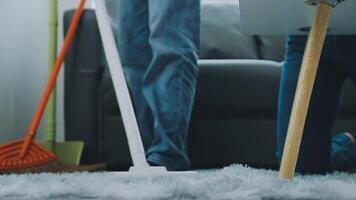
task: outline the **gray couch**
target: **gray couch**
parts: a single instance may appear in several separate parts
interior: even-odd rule
[[[202,168],[221,167],[236,163],[247,164],[255,167],[276,168],[278,163],[275,157],[276,139],[276,121],[277,101],[281,68],[281,64],[283,60],[285,36],[249,36],[242,33],[239,24],[239,18],[238,3],[231,1],[210,1],[202,3],[202,23],[201,52],[199,64],[200,68],[196,98],[189,133],[189,154],[194,168]],[[112,84],[106,63],[103,58],[100,39],[93,11],[86,11],[79,30],[66,62],[65,71],[65,127],[67,140],[83,140],[86,144],[83,156],[82,163],[107,162],[110,170],[126,169],[131,163],[120,115],[113,91]],[[346,84],[338,120],[335,126],[335,131],[343,131],[348,130],[356,132],[356,113],[355,92],[352,84]],[[70,11],[65,14],[65,26],[67,27],[74,12]]]

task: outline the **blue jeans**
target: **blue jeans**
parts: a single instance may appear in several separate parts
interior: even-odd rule
[[[169,170],[187,170],[190,166],[190,161],[187,155],[187,132],[195,94],[198,69],[197,65],[200,29],[200,0],[118,0],[118,30],[117,34],[118,46],[127,80],[134,104],[137,119],[149,163],[165,166]]]
[[[343,84],[347,78],[351,78],[354,83],[356,83],[356,66],[354,65],[356,60],[356,36],[327,36],[321,58],[313,91],[301,145],[299,157],[297,165],[297,171],[303,173],[325,173],[334,170],[341,170],[340,167],[345,165],[346,160],[340,152],[336,152],[341,149],[336,144],[340,138],[334,138],[333,145],[331,143],[331,129],[332,129],[339,103],[341,89]],[[280,160],[282,155],[293,101],[302,60],[307,38],[306,36],[289,36],[287,43],[286,50],[285,62],[283,66],[280,90],[278,112],[278,144],[277,155]]]

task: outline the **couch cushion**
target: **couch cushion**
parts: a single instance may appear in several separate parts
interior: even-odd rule
[[[285,45],[286,37],[287,36],[258,36],[258,45],[260,53],[260,59],[265,60],[272,60],[278,62],[280,62],[284,60]]]
[[[248,36],[241,33],[240,28],[239,12],[238,1],[202,1],[201,18],[201,49],[200,58],[207,59],[258,59],[258,51],[255,39],[253,36]]]
[[[277,106],[277,100],[280,76],[281,64],[273,61],[251,60],[200,60],[200,67],[195,106],[195,111],[204,116],[237,117],[239,116],[244,118],[262,116],[269,118],[275,118]]]

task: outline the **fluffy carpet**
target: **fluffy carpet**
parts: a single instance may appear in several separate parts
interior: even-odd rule
[[[239,165],[235,165],[220,170],[206,171],[201,171],[194,177],[150,177],[140,178],[130,177],[122,178],[109,173],[85,173],[63,174],[14,175],[0,176],[0,199],[14,199],[19,200],[46,199],[55,200],[68,199],[72,200],[91,199],[109,200],[114,199],[185,199],[244,199],[242,200],[275,199],[356,199],[356,176],[344,173],[336,173],[324,176],[297,176],[293,182],[287,182],[281,181],[277,178],[278,173],[274,171],[260,170],[250,168]]]

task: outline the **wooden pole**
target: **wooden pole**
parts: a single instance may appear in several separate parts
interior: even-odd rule
[[[300,73],[291,114],[289,124],[286,140],[279,173],[279,178],[285,180],[292,180],[294,176],[303,132],[306,118],[317,71],[329,23],[329,21],[333,8],[331,5],[321,2],[317,5],[317,9],[307,43]]]

